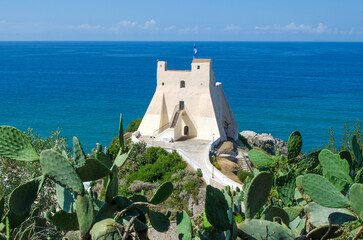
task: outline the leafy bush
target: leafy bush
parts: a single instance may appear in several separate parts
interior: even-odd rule
[[[203,174],[200,168],[198,168],[196,172],[196,175],[199,177],[203,177]]]
[[[151,148],[147,148],[144,154],[145,163],[148,164],[150,164],[155,163],[158,158],[162,156],[167,156],[168,154],[168,153],[165,149],[158,147],[149,147]]]
[[[133,132],[137,131],[138,128],[142,120],[140,117],[139,119],[137,119],[133,121],[131,121],[129,125],[125,131],[126,132]]]
[[[127,177],[127,182],[132,182],[136,180],[140,180],[146,182],[154,182],[159,181],[157,182],[165,181],[170,178],[173,173],[180,169],[184,169],[186,167],[186,163],[183,162],[181,157],[175,152],[167,155],[162,155],[152,164],[147,164],[141,167],[139,171],[134,172]]]
[[[251,179],[253,178],[253,174],[251,172],[247,172],[242,170],[239,170],[237,173],[237,175],[241,182],[244,183],[247,177]]]

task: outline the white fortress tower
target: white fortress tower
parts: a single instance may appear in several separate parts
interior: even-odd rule
[[[141,135],[153,137],[157,140],[172,140],[176,141],[180,139],[193,138],[204,140],[225,140],[229,137],[236,140],[238,136],[238,126],[229,104],[224,93],[221,83],[216,82],[211,59],[194,59],[191,65],[191,70],[168,70],[166,61],[158,61],[157,66],[157,86],[154,95],[138,129]]]

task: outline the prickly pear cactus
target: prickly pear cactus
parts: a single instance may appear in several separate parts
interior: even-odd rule
[[[345,197],[335,188],[333,184],[328,181],[325,177],[319,175],[313,174],[305,174],[302,179],[302,186],[304,190],[309,196],[312,200],[321,205],[327,207],[335,208],[339,208],[348,207],[349,203],[346,197]]]
[[[319,161],[323,168],[323,176],[327,178],[339,191],[343,190],[347,184],[352,184],[353,182],[349,175],[350,170],[348,162],[339,158],[341,157],[337,154],[332,153],[329,149],[325,149],[320,152],[319,157]]]
[[[317,151],[310,154],[305,158],[298,162],[297,165],[298,167],[304,169],[311,170],[318,166],[319,162],[318,156],[319,156],[320,151]]]
[[[228,204],[225,198],[223,193],[219,190],[209,185],[208,185],[206,189],[206,193],[205,208],[206,216],[209,222],[216,228],[222,231],[228,230],[232,227],[229,221],[228,214]]]
[[[155,193],[152,197],[149,202],[152,204],[156,204],[155,205],[163,202],[172,194],[173,190],[173,184],[170,182],[166,182],[159,186],[159,187]]]
[[[296,131],[294,131],[289,137],[287,145],[287,157],[288,161],[294,161],[296,157],[300,154],[302,147],[302,138],[300,132]]]
[[[10,159],[21,161],[35,161],[39,160],[39,156],[34,148],[25,134],[16,128],[9,126],[0,126],[0,155]]]
[[[192,224],[190,220],[189,215],[185,212],[187,211],[177,212],[177,228],[178,238],[181,240],[191,240],[193,231]]]
[[[113,219],[109,218],[106,219],[101,221],[95,224],[92,228],[91,232],[92,240],[118,240],[119,238],[118,229],[123,229],[123,226],[118,223]]]
[[[287,174],[283,175],[276,178],[275,185],[276,185],[279,198],[282,200],[285,205],[287,205],[294,200],[296,181],[295,174],[291,171]]]
[[[83,195],[85,196],[79,195],[77,196],[76,205],[76,209],[77,217],[79,225],[80,232],[82,237],[88,235],[92,225],[94,216],[94,210],[92,201],[91,197],[87,194]]]
[[[349,191],[349,197],[351,204],[351,206],[360,219],[363,220],[363,203],[362,205],[363,197],[363,184],[360,184],[356,183],[352,185]]]
[[[262,218],[266,220],[272,221],[277,217],[281,219],[284,224],[288,226],[289,224],[289,216],[282,208],[275,206],[269,206],[263,213],[263,214]]]
[[[270,239],[272,234],[273,238],[272,237],[271,239],[295,239],[296,235],[290,229],[279,224],[274,222],[258,219],[251,219],[253,220],[248,220],[243,223],[238,225],[238,227],[242,232],[238,235],[244,239],[252,239],[261,240]]]
[[[86,156],[84,152],[80,142],[78,138],[74,136],[73,139],[73,149],[74,155],[73,153],[74,159],[74,167],[77,169],[83,167],[86,163]]]
[[[53,181],[64,187],[69,189],[77,193],[83,195],[84,191],[83,183],[77,174],[75,170],[66,159],[63,155],[58,152],[53,150],[46,150],[41,152],[40,159],[40,163],[42,170],[43,174],[50,177]]]
[[[86,160],[86,164],[84,166],[77,169],[76,172],[83,182],[88,181],[94,181],[102,178],[111,174],[112,173],[110,169],[106,167],[103,163],[97,160],[97,159],[90,158]]]
[[[250,185],[247,191],[247,195],[245,201],[245,212],[246,218],[253,218],[256,214],[263,206],[266,202],[270,193],[273,182],[273,178],[271,173],[267,172],[260,172],[259,174],[255,176]]]
[[[24,214],[28,211],[36,198],[39,192],[43,185],[45,178],[44,176],[41,176],[23,184],[14,189],[11,194],[9,200],[9,207],[12,212],[19,216],[23,215]]]
[[[166,217],[163,213],[157,212],[153,212],[155,211],[150,210],[148,215],[149,217],[150,222],[154,229],[158,231],[159,232],[165,232],[169,229],[170,225],[170,222],[167,216]]]
[[[274,160],[268,155],[267,154],[255,149],[253,149],[248,152],[248,156],[251,161],[255,166],[259,168],[263,168],[271,166],[274,164]]]

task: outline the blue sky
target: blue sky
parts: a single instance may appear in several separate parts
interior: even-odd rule
[[[0,5],[0,41],[58,40],[77,41],[363,41],[363,0],[307,0],[303,1],[293,0],[258,0],[252,1],[232,0],[228,1],[204,0],[185,0],[181,1],[171,0],[136,0],[132,1],[114,0],[61,0],[1,0]]]

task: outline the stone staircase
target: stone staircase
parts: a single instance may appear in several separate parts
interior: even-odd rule
[[[238,149],[238,155],[236,156],[238,165],[241,166],[243,171],[253,172],[252,171],[252,166],[250,160],[248,159],[248,155],[245,153],[244,153],[242,149]]]

